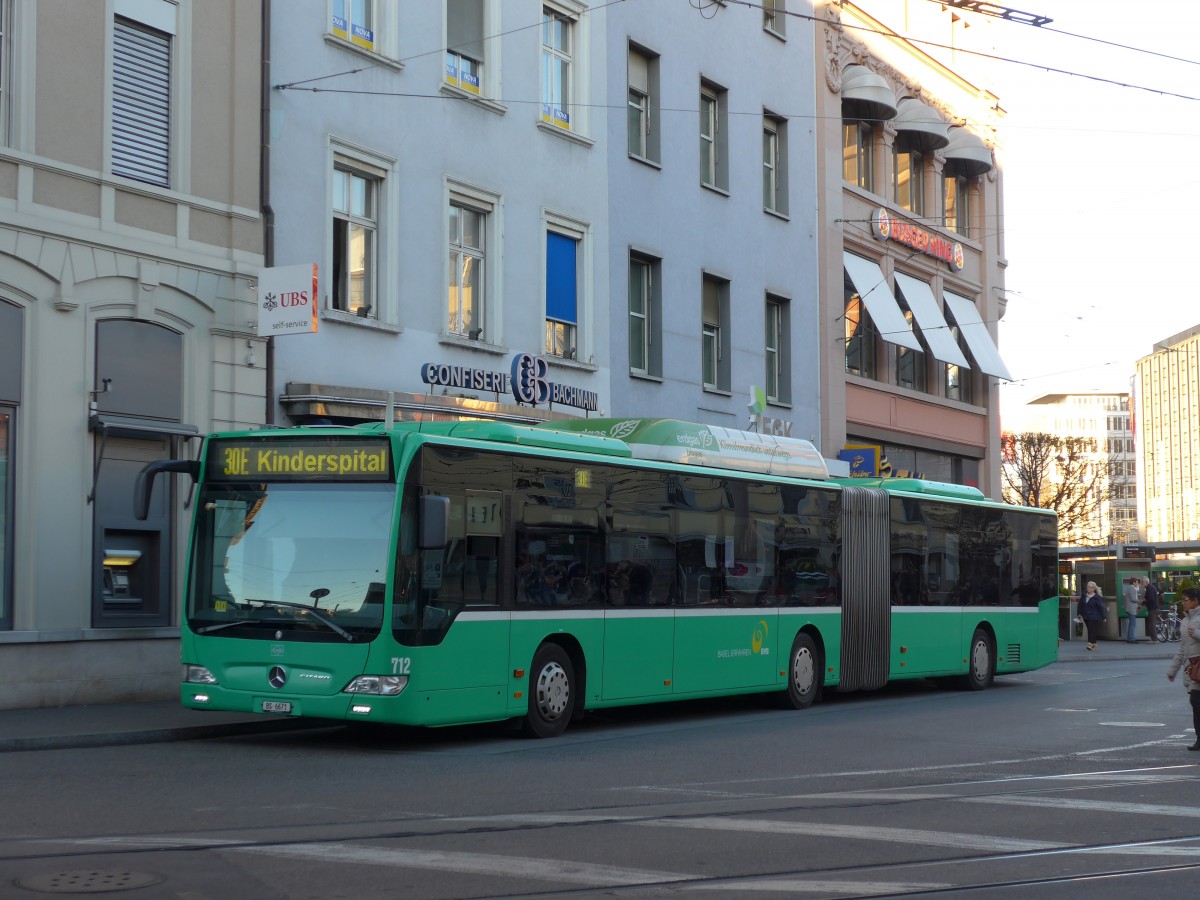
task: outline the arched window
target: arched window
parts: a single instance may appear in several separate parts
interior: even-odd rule
[[[182,423],[184,354],[183,336],[161,325],[129,319],[110,319],[96,323],[94,405],[89,424],[94,434],[93,627],[124,627],[171,624],[170,581],[174,539],[173,486],[164,479],[154,492],[149,516],[144,522],[135,518],[132,497],[136,474],[150,461],[178,456],[182,440],[197,430]]]
[[[14,534],[16,530],[14,492],[16,473],[14,450],[16,439],[17,414],[22,394],[23,347],[23,309],[0,299],[0,629],[11,629],[13,625],[12,599]]]

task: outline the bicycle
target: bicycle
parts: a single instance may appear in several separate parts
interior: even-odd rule
[[[1161,613],[1156,624],[1156,637],[1159,642],[1178,642],[1181,638],[1181,622],[1175,607],[1171,606],[1165,613]]]

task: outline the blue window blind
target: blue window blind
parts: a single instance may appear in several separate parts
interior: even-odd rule
[[[552,232],[547,232],[546,311],[547,318],[577,325],[577,251],[578,241]]]

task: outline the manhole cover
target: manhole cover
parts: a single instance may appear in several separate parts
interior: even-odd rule
[[[82,869],[27,877],[16,880],[18,886],[34,891],[65,894],[77,894],[111,892],[137,889],[155,884],[164,880],[163,876],[152,873],[121,870]]]

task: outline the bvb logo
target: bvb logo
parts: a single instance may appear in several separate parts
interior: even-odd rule
[[[765,620],[760,620],[752,635],[751,647],[754,654],[760,654],[761,650],[769,631],[768,625]]]

